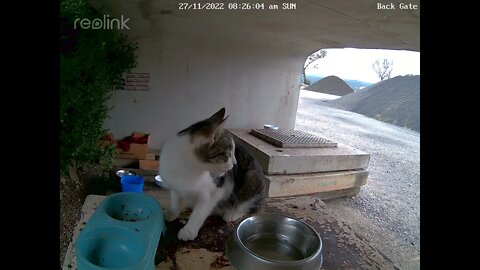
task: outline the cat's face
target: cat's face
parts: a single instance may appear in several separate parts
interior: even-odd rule
[[[228,116],[224,118],[225,108],[224,107],[207,119],[196,123],[178,133],[180,135],[188,134],[190,137],[190,142],[194,149],[194,154],[210,173],[214,177],[218,177],[224,175],[227,171],[231,170],[236,163],[234,153],[235,149],[235,145],[232,139],[223,129],[223,123],[228,117]]]
[[[206,164],[210,173],[213,177],[219,177],[224,175],[227,171],[231,170],[236,163],[235,154],[235,145],[232,139],[226,132],[221,132],[214,140],[213,145],[205,144],[200,147],[196,148],[195,153],[197,157],[201,161]]]

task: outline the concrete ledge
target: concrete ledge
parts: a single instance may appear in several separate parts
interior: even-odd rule
[[[345,189],[329,191],[311,194],[303,195],[292,195],[288,196],[272,197],[269,198],[273,199],[293,199],[297,198],[301,196],[310,196],[311,198],[318,199],[323,201],[327,201],[339,198],[346,197],[352,197],[357,196],[361,189],[361,186],[357,186],[359,187],[354,187]]]
[[[330,193],[333,191],[337,191],[349,189],[353,189],[352,191],[358,193],[356,189],[365,184],[366,184],[369,172],[366,170],[357,170],[353,171],[333,172],[286,175],[265,175],[269,181],[269,186],[268,197],[277,197],[301,195],[316,193],[330,192],[329,196],[329,198],[349,196],[351,192],[347,191],[346,193],[339,192],[336,194]]]
[[[354,187],[346,189],[337,190],[324,192],[318,193],[315,197],[321,200],[326,201],[339,198],[346,197],[352,197],[357,195],[360,191],[361,187],[359,185],[358,187]]]
[[[249,130],[232,129],[227,131],[229,131],[235,139],[236,143],[247,149],[259,162],[265,173],[270,175],[281,174],[296,174],[303,173],[326,172],[349,170],[362,169],[368,168],[370,158],[370,154],[348,146],[339,143],[337,148],[280,148],[270,144],[254,136],[249,134]]]

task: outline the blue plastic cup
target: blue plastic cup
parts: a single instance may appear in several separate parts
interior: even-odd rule
[[[142,192],[143,190],[144,181],[144,177],[139,175],[124,175],[121,177],[121,181],[122,191],[125,192]]]

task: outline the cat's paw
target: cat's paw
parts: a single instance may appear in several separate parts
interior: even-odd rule
[[[174,220],[178,217],[179,214],[171,212],[172,211],[167,211],[165,214],[165,220],[169,222],[173,221]]]
[[[186,226],[185,226],[179,231],[178,235],[178,239],[185,241],[192,240],[193,240],[197,237],[198,233],[198,230],[194,231],[195,230],[192,230]]]

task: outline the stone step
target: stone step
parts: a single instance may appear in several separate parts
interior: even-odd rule
[[[305,174],[279,175],[266,175],[266,177],[269,181],[268,196],[273,197],[293,196],[317,193],[324,193],[329,199],[337,197],[353,196],[357,194],[361,186],[366,184],[369,172],[364,169],[357,170],[336,172],[309,173]],[[346,192],[338,192],[342,190],[346,190]]]
[[[339,190],[335,190],[324,192],[317,193],[315,197],[323,201],[326,201],[339,198],[346,197],[353,197],[357,195],[360,191],[361,187],[353,187],[351,188],[343,189]]]
[[[235,129],[229,129],[237,144],[241,145],[249,151],[259,162],[264,172],[269,175],[282,174],[293,174],[323,172],[363,169],[368,168],[370,158],[370,154],[343,144],[338,143],[338,146],[333,148],[283,148],[277,147],[249,134],[249,130]]]

